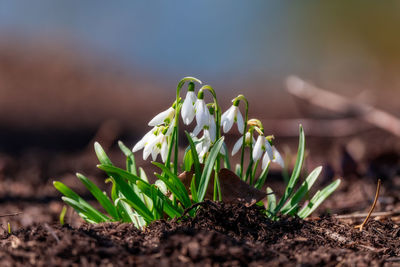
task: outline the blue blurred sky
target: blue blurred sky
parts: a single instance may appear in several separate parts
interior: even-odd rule
[[[280,72],[295,63],[294,38],[292,26],[295,17],[286,1],[252,1],[250,6],[247,1],[220,0],[194,1],[59,1],[49,0],[33,1],[0,1],[0,31],[12,31],[25,36],[61,37],[69,38],[86,47],[95,49],[144,71],[157,72],[180,77],[184,74],[191,73],[201,76],[215,77],[222,74],[232,74],[244,76],[261,74],[265,72]]]
[[[140,1],[100,1],[4,0],[0,2],[0,32],[11,32],[29,38],[64,38],[82,46],[84,51],[93,50],[144,73],[161,74],[175,81],[186,75],[194,75],[210,81],[218,80],[222,78],[240,81],[251,79],[263,80],[267,77],[274,77],[280,79],[291,73],[316,75],[320,72],[340,73],[334,77],[341,79],[352,79],[349,74],[355,74],[358,79],[367,78],[381,66],[379,60],[381,51],[388,51],[387,44],[392,44],[391,51],[396,49],[399,40],[396,36],[396,42],[387,41],[387,36],[394,35],[398,36],[399,6],[396,2],[388,1],[385,7],[373,1],[351,1],[343,3],[333,2],[322,4],[318,1],[267,1],[263,0],[241,1],[230,0]],[[397,53],[396,61],[400,58]]]

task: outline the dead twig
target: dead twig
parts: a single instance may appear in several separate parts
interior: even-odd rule
[[[340,95],[319,88],[295,76],[289,76],[286,82],[288,92],[297,97],[306,101],[311,104],[334,112],[340,114],[355,116],[364,121],[400,137],[400,119],[387,112],[381,110],[366,104],[355,101],[352,101]]]
[[[367,214],[369,213],[354,213],[356,214],[351,214],[337,215],[333,216],[337,219],[357,219],[364,218],[369,215]],[[371,213],[370,217],[379,217],[383,218],[388,217],[400,215],[400,211],[388,211],[386,212],[375,212]]]
[[[374,201],[369,211],[367,216],[363,222],[362,224],[355,226],[356,229],[359,228],[361,232],[363,228],[367,222],[371,215],[376,205],[379,195],[380,188],[381,184],[381,180],[379,178],[378,181],[375,197]]]

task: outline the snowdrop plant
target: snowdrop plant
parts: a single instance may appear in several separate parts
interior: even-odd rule
[[[275,163],[284,168],[284,162],[274,143],[274,136],[266,134],[261,121],[257,119],[248,119],[249,103],[242,94],[232,100],[232,104],[223,114],[215,91],[210,85],[201,86],[196,95],[195,84],[203,85],[201,81],[193,77],[186,77],[179,82],[176,91],[176,97],[171,106],[154,116],[147,125],[153,127],[130,150],[121,141],[118,145],[126,157],[126,169],[115,167],[99,143],[95,143],[95,151],[100,163],[98,167],[108,175],[106,182],[112,184],[109,196],[82,174],[77,174],[78,178],[92,194],[103,208],[104,212],[98,210],[61,182],[54,182],[54,186],[63,194],[62,199],[77,211],[82,218],[89,222],[96,223],[110,221],[133,222],[138,228],[142,228],[152,221],[164,218],[175,218],[180,216],[195,203],[203,201],[209,188],[213,190],[212,199],[222,201],[220,177],[221,162],[226,169],[231,169],[230,158],[224,135],[233,129],[235,123],[241,136],[235,143],[231,152],[232,157],[240,151],[240,160],[235,169],[236,179],[240,179],[255,188],[266,192],[266,199],[257,204],[265,206],[265,214],[274,219],[280,214],[296,215],[304,218],[310,215],[339,185],[339,179],[322,190],[317,192],[315,196],[301,204],[321,171],[320,167],[313,171],[295,191],[304,159],[304,151],[305,141],[303,129],[300,125],[299,148],[295,167],[282,197],[278,202],[272,189],[265,186],[270,164]],[[190,125],[194,120],[196,125],[191,132],[186,132],[188,145],[183,156],[182,166],[178,164],[179,126],[180,117],[185,125]],[[151,157],[154,165],[159,168],[159,172],[154,173],[155,183],[150,183],[148,177],[142,168],[137,168],[134,154],[142,150],[144,161]],[[181,171],[193,171],[190,186],[184,184],[180,176]],[[186,97],[181,100],[181,92],[187,83]],[[205,93],[210,94],[212,101],[208,104],[205,99]],[[240,103],[244,103],[244,117],[240,109]],[[195,210],[189,209],[189,215],[194,216]],[[247,166],[244,165],[246,155],[249,156]],[[159,154],[162,163],[156,161]],[[209,184],[213,176],[213,184]]]

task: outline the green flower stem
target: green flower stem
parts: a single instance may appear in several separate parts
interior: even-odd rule
[[[239,177],[241,177],[243,181],[244,177],[243,177],[244,159],[245,142],[245,138],[247,127],[248,114],[249,106],[248,100],[243,96],[245,95],[238,95],[233,101],[235,105],[236,100],[237,101],[243,100],[245,103],[245,120],[243,132],[243,142],[241,152],[240,170],[240,174]],[[237,105],[239,104],[238,102]]]
[[[205,85],[200,88],[199,93],[201,93],[206,90],[210,92],[212,95],[214,103],[216,122],[216,141],[217,139],[218,141],[221,136],[220,128],[221,116],[221,109],[218,103],[215,91],[210,85]],[[214,171],[215,169],[214,189],[213,200],[217,200],[222,201],[221,189],[220,186],[218,174],[220,169],[220,158],[219,153],[216,160]]]
[[[175,135],[174,135],[170,144],[169,149],[168,159],[166,163],[166,167],[170,167],[170,154],[172,151],[172,146],[175,145],[174,154],[174,174],[177,175],[178,173],[178,159],[179,137],[179,116],[181,105],[179,105],[180,95],[181,88],[182,88],[185,82],[192,82],[194,81],[200,84],[202,84],[202,82],[196,78],[192,77],[185,77],[178,83],[176,91],[176,103],[175,114],[174,131]]]

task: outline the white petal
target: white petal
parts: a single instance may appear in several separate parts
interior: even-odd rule
[[[242,146],[243,142],[243,137],[242,137],[238,139],[234,146],[232,150],[232,156],[233,156],[239,151]]]
[[[159,150],[155,148],[151,153],[152,159],[152,161],[156,161]]]
[[[260,135],[259,135],[255,144],[252,155],[253,156],[253,160],[256,161],[260,159],[262,155],[263,151],[262,152],[262,148],[264,141],[265,137]]]
[[[203,128],[199,126],[201,125],[196,125],[196,126],[192,133],[191,134],[192,137],[194,137],[198,135],[202,129]]]
[[[199,127],[203,128],[204,125],[208,125],[210,115],[207,107],[203,99],[198,99],[196,102],[195,106],[196,110],[196,121],[198,126],[199,124]]]
[[[265,153],[264,154],[262,161],[262,168],[263,170],[267,167],[270,162],[270,158],[267,152]]]
[[[224,116],[223,120],[221,116],[221,123],[223,127],[223,131],[226,133],[230,130],[234,122],[235,114],[235,108],[238,108],[234,106],[231,106],[224,114],[226,113],[226,116]]]
[[[148,156],[153,153],[153,152],[156,148],[156,146],[159,141],[160,136],[154,136],[154,134],[144,148],[143,153],[143,159],[146,160],[147,160]]]
[[[161,152],[160,151],[162,162],[165,163],[166,159],[167,161],[168,153],[168,143],[165,141],[162,143]]]
[[[192,122],[195,116],[195,113],[194,102],[196,98],[194,92],[189,91],[187,94],[182,106],[181,112],[182,118],[185,124],[188,125]]]
[[[238,131],[242,134],[243,134],[244,128],[244,124],[243,117],[239,109],[237,109],[236,119],[237,123]]]
[[[162,124],[168,118],[172,118],[175,112],[175,109],[171,107],[166,110],[156,115],[148,124],[150,126],[156,126]]]
[[[274,155],[273,152],[272,147],[267,139],[266,141],[265,139],[265,149],[268,154],[268,155],[271,160],[274,159]]]
[[[274,145],[272,148],[274,157],[273,162],[277,163],[278,164],[283,168],[284,168],[284,162],[282,157],[278,150],[277,150]]]
[[[133,147],[132,151],[133,153],[138,151],[143,148],[148,141],[148,140],[153,133],[156,129],[156,127],[154,127],[154,128],[145,134],[139,142],[138,140],[138,143]]]

